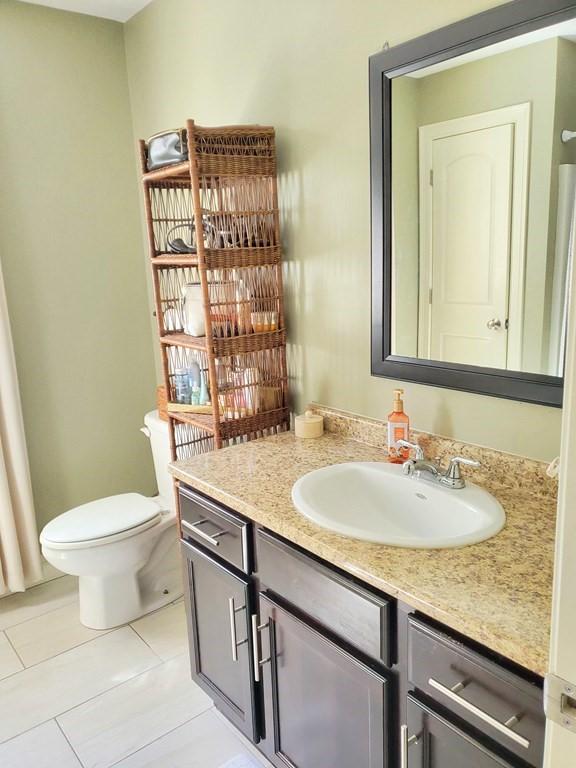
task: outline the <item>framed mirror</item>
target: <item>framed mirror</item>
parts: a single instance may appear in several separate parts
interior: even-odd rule
[[[372,371],[375,375],[555,406],[562,404],[565,333],[568,304],[567,285],[576,241],[576,2],[563,0],[517,0],[370,57],[371,186],[372,190]]]

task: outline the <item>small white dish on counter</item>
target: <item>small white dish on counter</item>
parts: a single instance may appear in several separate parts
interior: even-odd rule
[[[376,462],[361,462],[330,465],[302,476],[292,487],[292,501],[301,514],[322,527],[352,538],[394,546],[410,548],[452,548],[478,543],[494,536],[503,528],[506,518],[502,506],[490,493],[471,483],[460,489],[446,488],[426,480],[405,476],[400,465]]]

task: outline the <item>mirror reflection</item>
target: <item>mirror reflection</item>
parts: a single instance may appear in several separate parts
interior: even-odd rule
[[[563,376],[566,288],[574,242],[576,181],[576,23],[572,22],[534,32],[392,80],[392,353],[396,355],[556,376]]]

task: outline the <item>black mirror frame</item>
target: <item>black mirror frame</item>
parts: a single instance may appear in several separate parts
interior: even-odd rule
[[[369,61],[370,91],[370,123],[372,292],[371,365],[372,375],[558,407],[562,406],[563,378],[546,375],[439,362],[392,355],[391,344],[391,218],[392,203],[391,182],[391,83],[393,78],[497,42],[576,17],[576,2],[572,0],[516,0],[373,55]]]

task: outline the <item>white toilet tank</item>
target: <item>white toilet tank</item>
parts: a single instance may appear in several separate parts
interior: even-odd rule
[[[173,480],[167,469],[167,465],[171,460],[168,426],[169,423],[159,418],[158,411],[154,410],[147,413],[144,418],[145,427],[142,430],[150,440],[154,466],[159,494],[171,510],[174,506],[174,501]]]

